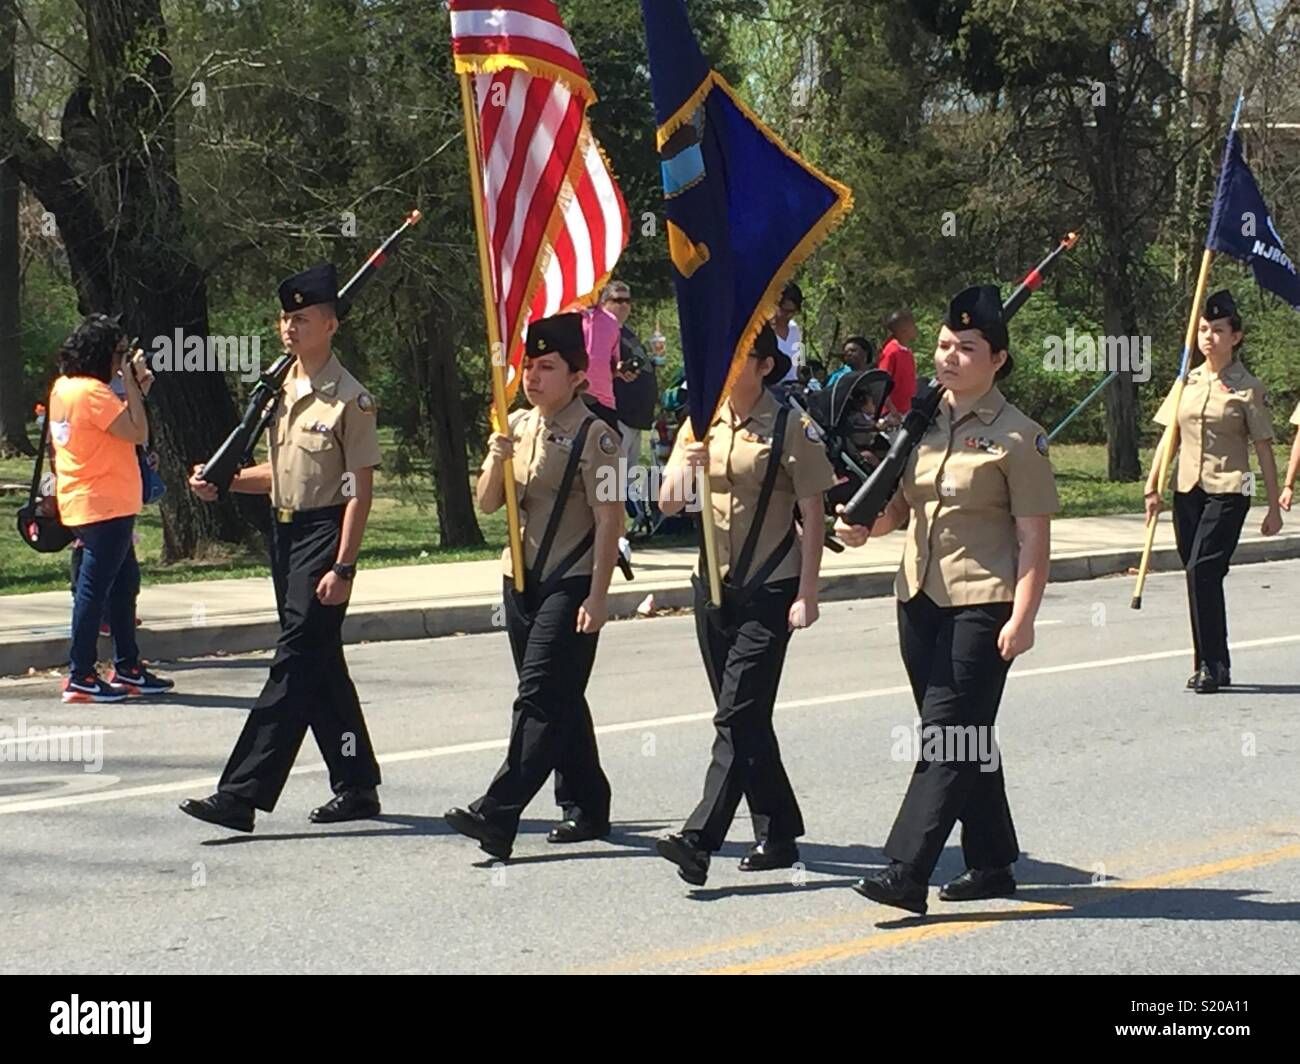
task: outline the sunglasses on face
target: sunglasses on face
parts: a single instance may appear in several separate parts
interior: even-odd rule
[[[625,297],[621,296],[619,297],[611,297],[605,301],[609,303],[620,304],[630,304],[631,300],[630,297]]]

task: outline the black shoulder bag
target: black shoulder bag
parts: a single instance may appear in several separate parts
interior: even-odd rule
[[[595,417],[589,417],[583,421],[574,439],[573,446],[562,477],[555,504],[552,508],[533,567],[527,573],[525,595],[535,606],[539,605],[595,542],[594,527],[581,540],[556,566],[553,572],[543,580],[542,577],[579,468],[587,436]],[[528,609],[525,598],[511,588],[519,612],[531,623],[535,609]]]
[[[17,511],[17,527],[20,536],[29,547],[41,553],[56,553],[63,550],[74,538],[74,534],[63,525],[59,516],[55,498],[41,496],[40,484],[44,461],[49,441],[51,412],[48,400],[27,503]]]
[[[777,415],[768,465],[755,510],[755,519],[751,524],[740,553],[722,581],[722,604],[713,604],[710,599],[706,576],[693,575],[692,581],[697,591],[697,602],[703,602],[709,622],[722,630],[734,629],[737,615],[782,561],[796,540],[794,518],[785,537],[750,579],[746,580],[772,495],[783,452],[785,434],[790,412],[788,407],[782,406]],[[707,573],[707,562],[701,541],[701,573]]]

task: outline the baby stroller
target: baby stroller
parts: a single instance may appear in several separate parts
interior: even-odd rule
[[[833,517],[838,505],[847,504],[868,476],[871,470],[889,450],[891,440],[878,428],[878,420],[893,386],[892,377],[884,370],[868,369],[844,374],[828,388],[801,396],[791,395],[788,402],[803,411],[817,424],[838,482],[825,496],[826,513]]]

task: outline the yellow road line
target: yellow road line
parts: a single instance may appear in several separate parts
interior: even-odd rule
[[[1300,842],[1272,850],[1176,870],[1125,883],[1087,889],[1087,896],[1074,902],[1068,900],[1069,888],[1062,892],[1066,897],[1058,904],[1033,902],[982,914],[976,919],[957,920],[886,931],[852,940],[820,946],[710,971],[705,974],[773,974],[790,972],[820,964],[831,964],[922,942],[953,937],[982,928],[1048,911],[1058,911],[1061,904],[1077,909],[1111,900],[1116,892],[1161,889],[1300,858]]]
[[[757,947],[779,938],[791,938],[861,923],[875,914],[890,910],[868,907],[820,918],[787,921],[754,930],[741,935],[691,946],[633,954],[614,960],[576,968],[569,974],[620,974],[694,961],[713,956]],[[1154,846],[1149,844],[1116,854],[1109,855],[1101,865],[1107,869],[1121,869],[1134,860],[1149,859],[1154,852],[1187,858],[1235,844],[1240,845],[1256,838],[1300,832],[1300,822],[1278,821],[1201,837],[1190,843]],[[1115,883],[1096,889],[1110,889]],[[1077,890],[1081,887],[1062,887]]]

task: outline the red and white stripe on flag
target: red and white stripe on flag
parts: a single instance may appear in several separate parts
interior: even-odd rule
[[[552,0],[450,0],[453,48],[457,73],[471,74],[479,129],[486,232],[500,336],[510,355],[510,397],[516,389],[526,323],[591,300],[609,277],[628,238],[628,215],[619,187],[589,127],[586,108],[595,98],[580,60]]]

